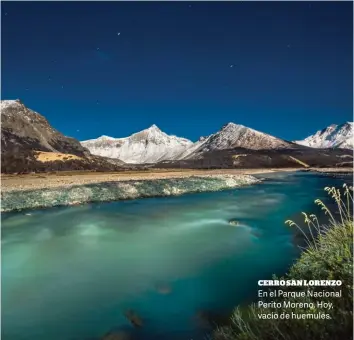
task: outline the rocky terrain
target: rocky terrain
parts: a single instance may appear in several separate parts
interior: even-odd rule
[[[2,190],[1,195],[1,211],[7,211],[67,205],[72,205],[92,202],[111,201],[133,199],[147,197],[156,197],[181,195],[187,193],[214,191],[224,190],[257,183],[261,181],[252,176],[243,174],[232,175],[230,174],[199,174],[196,176],[184,176],[180,177],[172,176],[169,178],[159,178],[139,180],[126,180],[122,179],[118,180],[105,181],[102,177],[100,181],[94,180],[93,182],[79,183],[70,176],[70,181],[65,185],[56,183],[55,186],[36,187],[29,190],[17,187],[15,190]]]
[[[354,126],[353,122],[347,122],[338,126],[334,124],[322,130],[316,132],[315,134],[308,137],[301,141],[294,141],[298,144],[315,148],[337,148],[354,149]]]
[[[2,151],[11,152],[17,152],[27,150],[32,150],[67,153],[82,156],[88,155],[91,153],[79,143],[76,139],[65,136],[50,125],[46,118],[34,111],[28,108],[19,100],[1,100],[1,145]]]
[[[2,100],[1,105],[1,173],[17,173],[40,172],[70,170],[115,171],[124,169],[124,162],[117,160],[102,157],[94,156],[74,138],[68,137],[53,128],[43,116],[36,112],[28,108],[19,100]],[[43,153],[50,153],[52,157],[43,158]]]

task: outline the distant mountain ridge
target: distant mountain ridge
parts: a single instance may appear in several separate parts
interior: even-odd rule
[[[83,146],[90,150],[92,154],[120,159],[127,163],[154,163],[169,160],[175,160],[197,158],[208,152],[235,148],[239,147],[253,150],[268,149],[297,148],[296,144],[272,136],[238,124],[228,123],[221,128],[218,132],[206,137],[202,137],[195,143],[187,139],[174,136],[170,136],[161,131],[156,125],[125,138],[114,138],[106,136],[102,136],[98,138],[81,142]]]
[[[316,148],[340,148],[353,149],[354,130],[354,126],[353,122],[347,122],[340,125],[333,124],[327,127],[304,139],[305,140],[295,141],[297,144],[311,147]]]

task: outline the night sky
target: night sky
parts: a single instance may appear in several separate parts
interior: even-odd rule
[[[155,124],[167,133],[195,140],[215,132],[228,122],[238,123],[288,140],[301,139],[331,124],[353,120],[353,2],[337,2],[62,2],[2,2],[2,99],[20,99],[30,108],[44,115],[55,128],[67,135],[83,140],[105,135],[116,137],[124,137]]]

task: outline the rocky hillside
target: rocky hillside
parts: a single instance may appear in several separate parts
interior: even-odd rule
[[[300,141],[294,141],[298,144],[315,148],[338,148],[353,149],[354,139],[354,126],[353,122],[347,122],[340,125],[331,125]]]
[[[51,126],[47,120],[40,114],[28,108],[20,100],[2,100],[1,105],[1,173],[22,173],[35,172],[83,170],[100,171],[115,171],[125,169],[123,161],[109,159],[102,157],[94,156],[75,139],[65,136]]]
[[[81,143],[85,148],[89,149],[92,154],[102,156],[119,159],[127,163],[139,164],[146,163],[153,163],[164,160],[175,159],[189,147],[194,144],[188,139],[168,135],[160,130],[156,125],[152,125],[151,127],[125,138],[114,138],[106,136],[102,136],[98,138],[81,142]]]
[[[2,151],[9,151],[34,150],[55,152],[68,153],[80,156],[89,155],[89,151],[80,144],[76,139],[65,136],[58,131],[54,129],[44,117],[38,113],[28,108],[19,100],[1,100],[1,145]]]

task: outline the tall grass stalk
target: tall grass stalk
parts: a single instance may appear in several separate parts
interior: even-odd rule
[[[353,193],[353,187],[344,184],[342,191],[333,187],[326,187],[325,190],[336,204],[339,216],[335,219],[335,212],[331,212],[329,208],[320,200],[316,198],[315,202],[328,217],[328,224],[324,226],[320,224],[316,215],[303,212],[305,223],[310,232],[308,233],[292,220],[286,220],[286,224],[299,230],[306,241],[307,247],[285,277],[278,279],[311,280],[341,280],[343,284],[341,287],[342,297],[321,299],[333,303],[333,309],[326,311],[331,319],[269,319],[265,320],[259,319],[258,314],[276,312],[280,314],[281,312],[303,314],[308,314],[309,310],[298,308],[289,310],[285,308],[273,309],[259,308],[254,304],[241,308],[236,308],[230,320],[230,324],[220,328],[213,334],[213,339],[219,340],[343,340],[353,339]],[[315,303],[316,307],[310,312],[322,314],[323,310],[319,309],[314,298],[306,295],[305,301]],[[307,290],[307,287],[282,287],[282,290],[292,291]],[[305,302],[294,298],[291,302]],[[322,289],[329,291],[328,287],[318,287]],[[285,301],[278,298],[277,302]],[[272,279],[277,279],[274,275]]]

